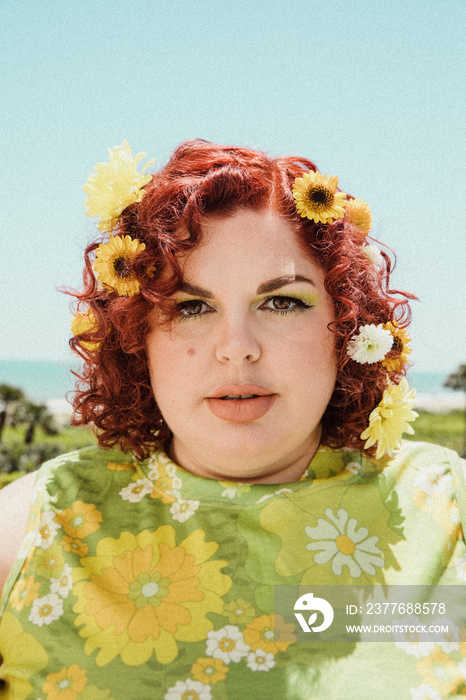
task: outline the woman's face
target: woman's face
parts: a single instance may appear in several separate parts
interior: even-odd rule
[[[189,471],[212,478],[269,483],[289,482],[299,479],[319,446],[321,419],[334,388],[336,372],[333,334],[327,328],[334,317],[332,303],[324,288],[322,270],[303,254],[291,225],[271,211],[239,210],[227,217],[211,218],[203,225],[203,244],[181,258],[184,285],[173,297],[179,314],[169,328],[161,324],[155,311],[147,344],[151,381],[156,401],[174,436],[169,451],[175,461]]]

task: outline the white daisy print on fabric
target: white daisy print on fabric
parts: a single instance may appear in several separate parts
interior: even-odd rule
[[[210,631],[207,635],[207,644],[206,651],[207,655],[223,660],[227,665],[231,661],[238,662],[250,652],[250,647],[245,644],[242,632],[238,627],[231,625],[228,625],[216,631]]]
[[[462,633],[458,625],[457,625],[451,620],[445,617],[438,617],[430,624],[436,627],[441,627],[442,631],[441,633],[443,638],[439,641],[437,639],[437,644],[444,653],[449,654],[454,651],[460,651],[460,642]],[[449,631],[444,631],[445,627]]]
[[[422,632],[422,626],[421,621],[417,615],[409,615],[401,619],[392,621],[393,633],[396,641],[395,646],[408,654],[417,658],[428,657],[435,647],[433,642],[426,641],[428,638],[428,632]],[[411,626],[412,631],[408,630]]]
[[[57,593],[51,593],[41,598],[38,598],[33,601],[32,607],[28,620],[41,628],[44,625],[48,625],[59,618],[63,613],[63,600]]]
[[[268,653],[259,648],[257,648],[247,656],[247,666],[253,671],[269,671],[275,664],[275,659],[273,653]]]
[[[68,595],[72,588],[73,581],[72,576],[72,569],[69,564],[65,564],[63,572],[60,577],[56,578],[51,578],[50,583],[50,589],[51,593],[57,593],[61,598],[65,599]]]
[[[153,485],[151,481],[147,479],[138,479],[137,481],[130,484],[122,489],[119,493],[123,500],[126,500],[132,503],[140,502],[144,496],[152,491]]]
[[[390,331],[383,328],[383,324],[368,324],[360,327],[358,334],[352,336],[348,343],[347,350],[348,355],[355,361],[361,364],[371,364],[383,360],[393,345],[393,337]]]
[[[451,482],[451,474],[444,474],[445,470],[443,466],[433,464],[420,469],[418,474],[414,482],[414,487],[424,491],[426,494],[431,495],[443,493]]]
[[[353,474],[359,474],[363,466],[359,463],[354,461],[351,461],[346,465],[345,470]]]
[[[332,560],[332,570],[335,575],[341,575],[344,566],[348,567],[350,575],[354,578],[358,578],[362,572],[373,576],[376,572],[375,567],[383,567],[384,563],[382,553],[376,545],[379,539],[376,535],[368,537],[369,531],[363,526],[357,528],[357,519],[351,518],[345,509],[339,509],[336,516],[332,509],[328,507],[325,511],[327,520],[319,517],[317,527],[306,526],[305,533],[313,541],[306,545],[306,550],[319,552],[313,557],[316,564],[325,564]]]
[[[464,554],[454,558],[454,563],[458,577],[462,581],[466,581],[466,554]]]
[[[411,700],[442,700],[442,695],[436,690],[431,686],[427,684],[423,684],[414,688],[410,689]]]
[[[176,520],[180,522],[184,522],[193,515],[199,506],[200,502],[191,500],[179,500],[174,502],[170,508],[170,511],[174,520]]]
[[[42,514],[40,523],[37,529],[34,545],[43,549],[47,549],[52,545],[56,532],[61,528],[60,524],[54,521],[56,514],[53,510]]]
[[[171,688],[167,692],[164,697],[164,700],[211,700],[212,696],[210,686],[203,684],[199,681],[188,679],[185,682],[179,681]]]

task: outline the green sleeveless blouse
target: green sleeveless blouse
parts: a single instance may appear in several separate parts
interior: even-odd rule
[[[466,527],[466,491],[458,456],[442,447],[406,441],[393,458],[375,462],[354,451],[320,449],[299,482],[274,485],[249,485],[205,479],[182,470],[160,451],[142,463],[116,450],[83,449],[45,463],[38,472],[26,537],[3,593],[0,626],[0,698],[43,700],[272,700],[372,700],[376,697],[419,700],[463,697],[466,692],[466,640],[429,643],[400,638],[396,643],[297,643],[291,629],[286,642],[274,636],[273,586],[305,584],[466,584],[466,550],[462,527]]]

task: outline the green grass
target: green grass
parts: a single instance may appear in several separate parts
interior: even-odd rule
[[[61,452],[65,453],[89,445],[96,444],[96,440],[94,434],[89,428],[68,426],[64,428],[56,435],[47,435],[41,428],[37,428],[32,446],[41,444],[58,446]],[[6,427],[3,432],[2,437],[2,443],[10,447],[24,444],[24,439],[25,431],[24,427]]]
[[[406,439],[435,443],[451,449],[464,456],[465,446],[464,442],[465,438],[465,412],[458,410],[443,414],[437,414],[419,410],[419,416],[412,425],[415,431],[415,435],[405,435]]]
[[[419,411],[419,417],[413,424],[415,435],[405,435],[406,439],[435,443],[452,449],[465,457],[465,415],[463,411],[456,410],[445,414],[436,414],[424,411]],[[52,436],[46,435],[41,429],[37,429],[34,441],[30,448],[36,459],[43,453],[45,460],[54,455],[49,453],[53,450],[55,454],[61,454],[86,446],[96,444],[95,437],[90,429],[78,427],[66,427],[58,435]],[[18,458],[24,450],[24,428],[13,428],[9,427],[4,430],[0,448]],[[0,488],[26,473],[36,468],[40,464],[34,464],[34,458],[28,461],[23,459],[19,470],[8,473],[9,469],[5,468],[8,463],[9,456],[0,466]]]

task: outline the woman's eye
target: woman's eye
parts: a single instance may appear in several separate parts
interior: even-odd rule
[[[308,304],[298,298],[282,296],[274,296],[266,299],[261,307],[273,312],[284,313],[302,310],[310,308]]]
[[[178,311],[181,317],[193,317],[198,316],[209,310],[208,305],[204,302],[200,300],[189,300],[191,301],[182,302],[177,304]]]

